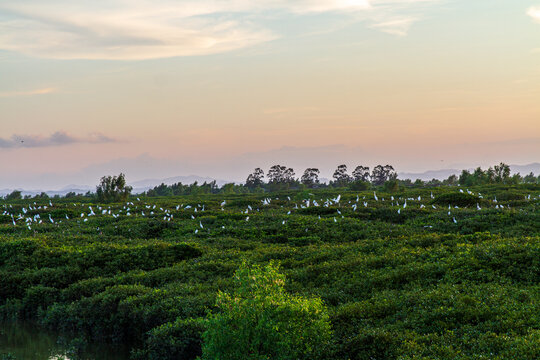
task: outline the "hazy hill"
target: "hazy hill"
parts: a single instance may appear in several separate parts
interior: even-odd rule
[[[462,170],[454,169],[443,169],[441,170],[431,170],[419,173],[414,173],[402,172],[398,174],[398,179],[409,179],[413,180],[420,179],[424,181],[435,179],[443,180],[454,174],[459,176]],[[524,176],[532,172],[536,175],[540,175],[540,163],[532,163],[525,165],[510,165],[512,173],[519,173]],[[472,167],[469,171],[473,171]]]

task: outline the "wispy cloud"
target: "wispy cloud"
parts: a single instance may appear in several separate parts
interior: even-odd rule
[[[285,19],[287,15],[302,16],[325,13],[367,21],[375,28],[396,35],[405,35],[414,18],[407,16],[398,17],[394,12],[414,6],[435,2],[440,0],[338,0],[231,0],[227,1],[207,0],[153,0],[119,0],[75,2],[63,0],[52,0],[45,3],[40,0],[25,0],[27,1],[0,3],[0,49],[14,51],[33,56],[58,59],[85,59],[138,60],[171,57],[216,54],[247,47],[280,37],[280,30],[265,26],[264,16],[270,13]]]
[[[91,143],[93,144],[117,142],[117,140],[99,133],[91,134],[85,137],[78,137],[70,135],[62,131],[58,131],[48,136],[14,134],[9,138],[0,138],[0,148],[33,148],[59,146],[81,143]]]
[[[43,88],[41,89],[30,90],[24,91],[16,91],[0,92],[0,98],[11,97],[21,97],[37,95],[49,94],[54,92],[57,90],[54,88]]]
[[[406,36],[413,24],[421,19],[429,6],[433,6],[434,4],[443,2],[445,0],[371,0],[371,7],[368,24],[369,27],[395,36]]]
[[[411,26],[416,20],[414,17],[403,17],[401,18],[395,18],[385,19],[384,21],[376,22],[370,26],[373,28],[393,35],[400,36],[406,36]]]
[[[540,23],[540,6],[531,6],[527,11],[527,15],[533,18],[535,21]]]

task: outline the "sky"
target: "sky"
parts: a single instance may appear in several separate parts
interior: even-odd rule
[[[267,169],[275,163],[294,167],[299,178],[306,167],[319,167],[323,176],[330,177],[336,167],[344,162],[351,170],[358,165],[392,164],[399,172],[415,172],[451,168],[489,167],[502,161],[513,165],[540,162],[540,1],[511,0],[177,0],[0,0],[0,188],[58,189],[70,184],[97,185],[101,176],[124,172],[128,181],[192,174],[242,182],[255,167]]]

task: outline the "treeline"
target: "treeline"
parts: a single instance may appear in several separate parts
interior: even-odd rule
[[[540,184],[540,176],[535,176],[532,172],[522,177],[519,173],[511,175],[509,165],[501,163],[485,170],[479,167],[472,171],[462,170],[460,175],[451,175],[446,180],[433,179],[428,181],[405,179],[399,179],[392,165],[377,165],[370,171],[370,167],[358,165],[349,175],[347,165],[339,165],[334,172],[332,179],[327,183],[320,180],[320,170],[316,168],[306,168],[302,175],[298,178],[293,168],[281,165],[273,165],[266,174],[261,168],[257,168],[249,175],[243,184],[228,183],[220,186],[214,181],[210,182],[186,184],[178,183],[167,185],[163,183],[141,194],[148,197],[211,194],[233,194],[267,192],[287,190],[298,190],[316,188],[345,188],[355,191],[366,190],[375,186],[387,191],[397,191],[400,187],[411,188],[415,187],[458,186],[469,186],[495,184],[503,184],[512,185],[525,183],[532,184]],[[67,193],[63,198],[90,198],[105,202],[118,201],[124,201],[131,194],[131,188],[125,185],[125,175],[121,174],[117,177],[103,177],[100,184],[96,189],[96,193],[89,191],[85,194]],[[5,200],[32,199],[50,199],[45,192],[34,196],[27,195],[23,197],[20,190],[6,195]],[[62,196],[56,195],[51,198],[59,198]]]
[[[452,175],[444,180],[434,179],[427,181],[419,180],[413,181],[409,179],[399,179],[392,165],[378,165],[370,171],[370,167],[358,165],[349,175],[347,165],[339,165],[333,174],[333,179],[327,183],[319,181],[320,170],[316,168],[306,168],[298,179],[293,168],[280,165],[273,165],[266,174],[261,168],[256,168],[247,178],[244,184],[236,184],[230,183],[219,187],[215,181],[209,183],[185,185],[179,183],[171,185],[161,184],[146,192],[146,196],[194,195],[201,194],[219,194],[265,192],[270,192],[284,190],[299,190],[308,188],[345,188],[358,191],[366,190],[375,186],[387,191],[396,191],[401,187],[411,188],[416,187],[431,187],[448,185],[472,186],[476,185],[501,184],[540,183],[540,176],[536,177],[532,172],[524,177],[519,174],[510,175],[510,168],[507,164],[501,163],[484,171],[479,167],[472,172],[463,169],[460,176]]]
[[[339,165],[333,175],[333,179],[327,184],[319,180],[320,170],[316,168],[307,168],[301,177],[297,179],[294,169],[281,165],[274,165],[268,171],[266,175],[261,168],[256,168],[247,178],[244,184],[227,183],[220,187],[215,181],[200,184],[196,182],[189,185],[178,183],[170,185],[162,184],[147,191],[142,195],[153,196],[189,195],[270,192],[284,190],[298,190],[308,188],[346,187],[357,190],[365,190],[372,186],[397,186],[397,174],[391,165],[378,165],[370,172],[369,167],[359,166],[355,168],[352,174],[348,174],[346,165]]]

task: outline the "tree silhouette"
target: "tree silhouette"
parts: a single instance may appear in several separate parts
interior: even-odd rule
[[[499,183],[505,183],[509,180],[510,176],[510,166],[502,162],[498,165],[495,165],[494,168],[495,177],[495,181]]]
[[[260,168],[256,168],[253,173],[248,176],[245,185],[250,188],[254,188],[262,185],[263,183],[264,173],[262,169]]]
[[[366,182],[369,181],[370,176],[369,167],[365,167],[360,165],[356,167],[352,174],[354,181],[362,181]]]
[[[382,165],[378,165],[373,169],[372,173],[371,178],[373,184],[376,185],[382,185],[387,181],[391,180],[395,180],[397,178],[397,174],[394,169],[391,165],[387,165],[383,166]]]
[[[301,182],[306,185],[310,187],[312,187],[318,184],[319,184],[319,177],[320,171],[316,168],[307,168],[301,178]]]
[[[122,172],[117,176],[106,176],[102,177],[100,183],[96,189],[96,193],[97,197],[100,202],[114,202],[125,201],[129,196],[133,188],[125,185],[125,176]]]
[[[293,169],[285,166],[278,165],[274,165],[269,170],[267,175],[269,182],[274,184],[277,183],[286,183],[293,182],[295,174]]]
[[[335,178],[335,183],[339,186],[343,186],[347,184],[351,181],[351,177],[347,173],[347,166],[343,164],[338,166],[333,175],[334,180]]]

